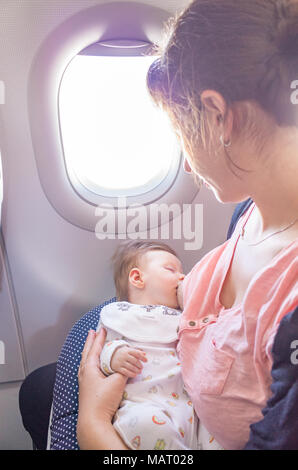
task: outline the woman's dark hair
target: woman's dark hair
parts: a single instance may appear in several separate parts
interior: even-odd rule
[[[194,0],[180,15],[170,20],[166,28],[167,34],[165,45],[159,45],[156,51],[161,57],[152,63],[147,76],[147,85],[154,102],[167,111],[175,128],[181,132],[187,143],[191,147],[195,138],[204,143],[207,129],[204,117],[204,108],[200,100],[201,93],[206,89],[215,90],[221,94],[229,107],[241,102],[252,102],[260,107],[278,126],[298,126],[298,106],[291,102],[293,91],[291,85],[294,80],[298,80],[298,0]],[[255,119],[250,117],[244,103],[243,108],[239,115],[238,126],[243,131],[250,131],[250,136],[258,137],[259,130],[255,125]]]

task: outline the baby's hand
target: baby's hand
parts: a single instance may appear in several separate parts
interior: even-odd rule
[[[111,362],[111,368],[116,372],[118,372],[127,377],[133,378],[142,371],[143,364],[139,361],[147,362],[146,353],[140,350],[125,346],[122,346],[115,351],[112,357]]]

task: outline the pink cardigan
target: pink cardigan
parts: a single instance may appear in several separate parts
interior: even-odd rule
[[[186,389],[192,400],[197,414],[206,428],[225,449],[242,449],[249,438],[249,425],[263,419],[262,411],[271,395],[270,391],[272,362],[271,351],[274,338],[280,322],[285,315],[298,306],[298,239],[279,252],[265,268],[257,272],[250,282],[242,303],[226,310],[220,303],[219,299],[222,286],[239,240],[241,226],[248,220],[251,210],[239,219],[232,238],[203,257],[186,277],[183,283],[184,310],[180,321],[178,351],[182,364],[182,373]]]

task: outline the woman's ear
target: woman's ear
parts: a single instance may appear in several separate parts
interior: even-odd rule
[[[231,135],[233,124],[233,113],[231,109],[228,109],[227,104],[225,100],[221,94],[214,90],[204,90],[201,94],[201,101],[204,106],[206,110],[210,115],[211,120],[213,126],[221,127],[223,131],[221,131],[225,138],[225,141],[229,139]]]
[[[215,113],[217,117],[225,115],[227,107],[224,99],[221,94],[216,91],[212,90],[204,90],[201,94],[201,101],[207,111]]]
[[[132,268],[130,272],[129,273],[128,279],[131,285],[139,289],[143,289],[145,285],[145,284],[142,271],[140,269],[136,268]]]

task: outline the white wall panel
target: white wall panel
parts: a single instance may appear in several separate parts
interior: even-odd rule
[[[16,308],[13,297],[12,287],[10,283],[9,268],[5,260],[5,253],[3,253],[3,248],[1,238],[0,239],[0,383],[15,381],[24,379],[25,378],[22,354],[18,326],[18,320]]]

